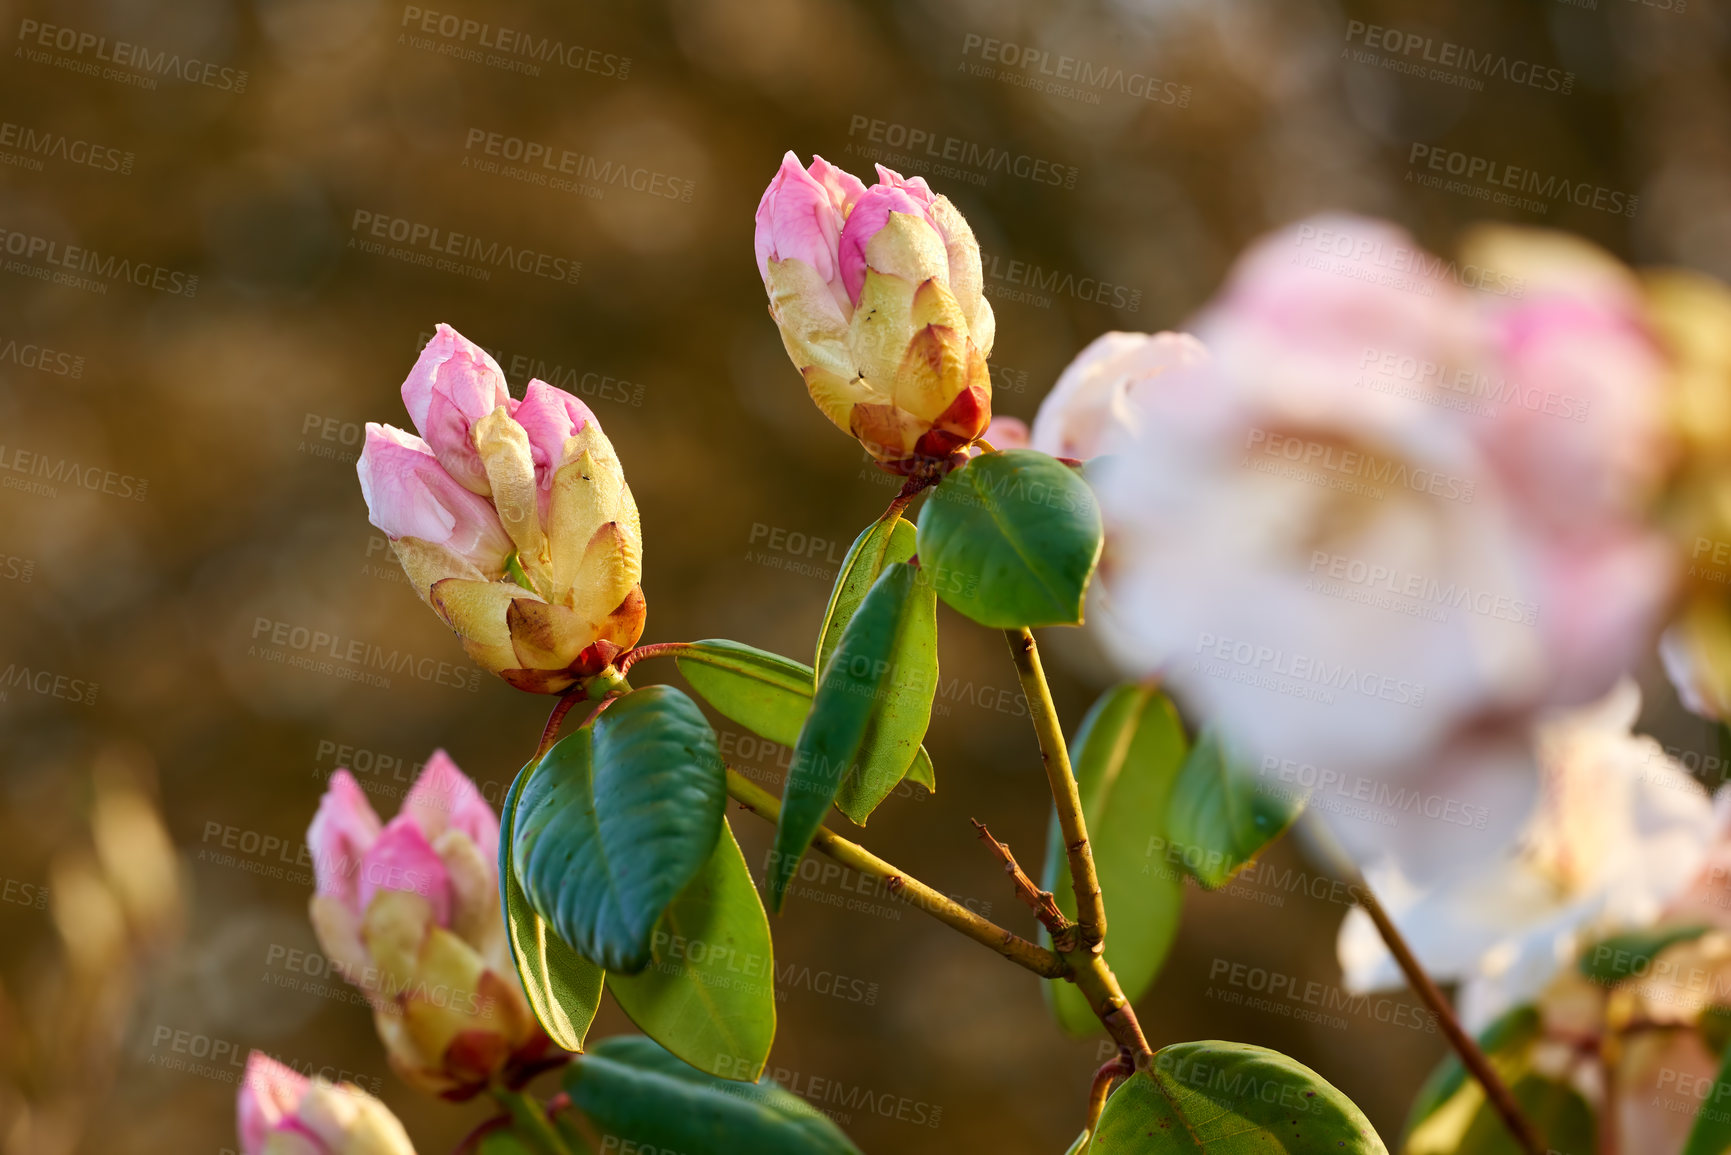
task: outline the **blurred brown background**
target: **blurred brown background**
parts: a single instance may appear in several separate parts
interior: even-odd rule
[[[56,856],[81,843],[95,765],[124,765],[154,783],[190,889],[183,938],[154,962],[118,1035],[113,1092],[93,1109],[84,1152],[211,1152],[233,1149],[233,1082],[250,1047],[379,1088],[424,1152],[448,1150],[484,1110],[420,1100],[389,1073],[365,1010],[313,959],[302,836],[327,776],[348,764],[388,817],[427,752],[444,745],[495,801],[533,744],[549,704],[474,673],[367,523],[352,467],[365,420],[407,424],[396,390],[436,321],[447,321],[498,355],[517,393],[535,373],[588,400],[622,454],[645,526],[648,641],[727,636],[806,659],[838,560],[895,490],[808,402],[768,320],[752,257],[752,210],[785,149],[867,174],[878,158],[955,199],[980,235],[1000,330],[993,362],[999,411],[1029,417],[1067,359],[1102,330],[1174,328],[1214,290],[1233,255],[1257,233],[1315,210],[1346,209],[1394,217],[1442,252],[1463,224],[1487,217],[1570,228],[1639,263],[1685,263],[1731,277],[1731,13],[1708,0],[1350,4],[1189,0],[1059,3],[993,0],[642,0],[576,5],[439,0],[114,0],[4,6],[0,120],[0,730],[4,734],[0,975],[27,1018],[34,986],[62,965],[45,896]],[[1097,1046],[1061,1036],[1030,977],[889,899],[818,874],[775,923],[778,958],[808,976],[786,989],[772,1070],[829,1109],[866,1152],[1061,1151],[1080,1128]],[[1220,977],[1239,965],[1334,985],[1333,937],[1345,907],[1310,896],[1295,848],[1280,846],[1261,881],[1191,898],[1178,948],[1140,1013],[1153,1042],[1226,1037],[1285,1049],[1342,1087],[1392,1142],[1413,1091],[1443,1050],[1404,997],[1320,1022],[1232,1005]],[[1025,933],[1033,928],[966,820],[985,820],[1030,863],[1039,860],[1049,805],[1003,642],[944,610],[940,700],[930,739],[940,793],[891,799],[862,839],[885,856]],[[1638,197],[1632,216],[1554,201],[1541,212],[1424,186],[1414,146],[1440,148]],[[1110,678],[1083,635],[1048,632],[1047,661],[1069,726]],[[525,251],[524,268],[426,265],[452,233]],[[1470,84],[1406,72],[1447,43],[1502,62]],[[382,686],[342,655],[354,640],[416,660]],[[767,829],[739,814],[733,823],[760,875]],[[0,1017],[8,1064],[29,1071],[16,1018]],[[1711,760],[1701,728],[1678,724],[1667,742]],[[522,158],[578,155],[562,178]],[[628,1028],[609,1006],[595,1034]],[[723,735],[748,765],[756,744]]]

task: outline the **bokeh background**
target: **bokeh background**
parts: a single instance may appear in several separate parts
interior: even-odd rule
[[[425,1153],[448,1150],[485,1111],[421,1099],[389,1073],[366,1011],[320,963],[304,909],[312,886],[303,833],[330,772],[346,764],[388,816],[429,751],[443,745],[496,802],[534,743],[549,704],[480,675],[408,587],[364,509],[353,473],[364,421],[405,422],[396,388],[440,320],[496,352],[517,393],[536,374],[585,398],[618,448],[643,515],[650,642],[723,636],[804,658],[846,545],[896,490],[809,402],[767,316],[751,253],[753,207],[785,149],[864,173],[879,159],[951,196],[980,235],[999,329],[993,365],[997,410],[1027,418],[1073,353],[1103,330],[1179,327],[1250,238],[1303,215],[1336,208],[1393,217],[1439,252],[1472,220],[1500,219],[1572,229],[1636,263],[1684,264],[1731,277],[1731,13],[1711,0],[1489,0],[1339,5],[1318,0],[1014,0],[636,0],[575,4],[433,0],[114,0],[0,6],[8,50],[0,75],[0,879],[1,1147],[34,1115],[35,1152],[232,1151],[234,1085],[249,1048],[378,1089]],[[775,923],[778,961],[805,976],[785,986],[772,1071],[831,1111],[866,1152],[1060,1151],[1078,1131],[1098,1044],[1059,1033],[1032,978],[861,883],[817,875]],[[1286,843],[1252,881],[1190,898],[1175,954],[1140,1010],[1153,1044],[1218,1036],[1293,1053],[1346,1091],[1389,1139],[1443,1045],[1404,995],[1372,1011],[1312,1016],[1235,1005],[1218,977],[1237,965],[1335,986],[1334,935],[1346,907]],[[1049,812],[1038,756],[1001,638],[942,610],[941,691],[930,737],[939,793],[892,797],[861,838],[886,857],[1026,934],[1033,926],[967,822],[972,816],[1037,861]],[[67,978],[67,946],[95,800],[114,781],[136,782],[161,808],[177,854],[181,905],[134,952],[136,983],[100,997]],[[1425,185],[1424,149],[1443,149],[1621,193],[1622,213],[1557,200],[1521,207]],[[1047,631],[1047,663],[1069,726],[1111,678],[1084,633]],[[523,266],[428,267],[430,243],[386,241],[394,221],[528,252]],[[1720,753],[1651,677],[1647,724],[1716,786]],[[1445,42],[1505,61],[1474,85],[1404,71]],[[340,657],[355,640],[434,672],[384,674]],[[724,730],[724,749],[773,780],[779,753]],[[768,829],[739,814],[733,822],[760,877]],[[522,156],[578,156],[564,181]],[[181,58],[181,76],[150,70],[157,53]],[[595,1034],[629,1029],[607,1006]]]

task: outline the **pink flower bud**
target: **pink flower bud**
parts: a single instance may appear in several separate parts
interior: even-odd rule
[[[498,817],[473,783],[442,748],[434,751],[404,801],[403,812],[412,817],[431,842],[449,829],[460,831],[472,841],[487,862],[496,865],[499,831]]]
[[[483,496],[490,492],[473,443],[472,425],[502,405],[509,411],[517,405],[509,395],[504,374],[490,355],[445,324],[439,324],[435,335],[425,348],[401,388],[402,398],[415,426],[449,474],[465,487]]]
[[[381,823],[366,797],[347,769],[339,769],[332,777],[307,834],[307,846],[313,857],[317,893],[334,897],[359,912],[358,880],[361,860],[380,834]]]
[[[445,866],[412,813],[405,812],[390,821],[366,852],[361,862],[358,889],[359,909],[364,912],[380,890],[400,891],[419,895],[428,900],[435,920],[441,926],[449,926],[451,913],[451,884]]]
[[[366,427],[366,441],[356,467],[371,523],[393,538],[418,538],[460,556],[482,574],[500,575],[513,545],[490,501],[456,482],[433,455],[426,442],[403,431],[369,422]]]
[[[815,156],[809,173],[790,150],[760,201],[756,217],[755,251],[760,274],[768,284],[770,260],[798,260],[811,267],[830,288],[838,305],[847,304],[847,294],[841,280],[837,251],[844,221],[851,207],[866,191],[860,180]]]
[[[403,1127],[386,1106],[351,1083],[333,1085],[321,1079],[311,1079],[255,1050],[249,1057],[237,1101],[237,1126],[242,1155],[264,1155],[288,1151],[327,1155],[415,1155]]]
[[[527,433],[540,501],[541,514],[545,515],[554,478],[560,468],[574,459],[572,451],[581,452],[581,447],[572,445],[573,439],[596,418],[580,399],[541,380],[536,379],[529,382],[524,399],[511,416]]]

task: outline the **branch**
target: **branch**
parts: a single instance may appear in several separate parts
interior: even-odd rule
[[[901,896],[912,905],[1021,966],[1047,979],[1067,976],[1069,965],[1058,955],[1004,929],[821,825],[810,845],[840,863],[866,875],[882,879],[891,893]],[[728,793],[744,808],[773,823],[779,820],[781,806],[778,800],[729,766],[726,771]]]
[[[1036,731],[1067,854],[1077,904],[1079,933],[1084,946],[1098,948],[1106,934],[1106,919],[1099,881],[1089,844],[1077,785],[1069,759],[1067,746],[1031,632],[1026,627],[1005,630]]]
[[[1055,946],[1061,951],[1074,949],[1075,929],[1059,908],[1052,893],[1039,888],[1020,867],[1007,845],[994,838],[984,824],[970,819],[983,841],[987,842],[1009,876],[1018,898],[1032,909],[1036,918],[1052,937]]]
[[[1096,1130],[1108,1098],[1116,1081],[1133,1075],[1136,1069],[1134,1057],[1121,1047],[1119,1053],[1097,1070],[1092,1082],[1086,1130],[1091,1134]]]

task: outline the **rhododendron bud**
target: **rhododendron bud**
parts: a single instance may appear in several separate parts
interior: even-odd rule
[[[333,1084],[318,1078],[311,1079],[255,1050],[249,1057],[237,1101],[237,1122],[242,1155],[413,1155],[413,1146],[400,1123],[385,1105],[351,1083]]]
[[[996,323],[984,295],[979,247],[966,221],[947,199],[932,192],[921,177],[908,180],[879,165],[878,183],[870,188],[816,156],[808,171],[790,151],[759,203],[755,246],[757,261],[784,344],[819,408],[833,423],[855,436],[886,470],[906,474],[950,456],[980,437],[990,421],[991,388],[986,363]]]
[[[402,389],[407,406],[427,440],[369,422],[366,444],[357,467],[372,523],[386,532],[413,586],[459,637],[470,657],[522,690],[555,693],[602,671],[641,635],[646,610],[641,590],[641,534],[638,514],[615,451],[592,413],[579,399],[540,380],[531,381],[521,402],[509,397],[489,357],[443,325]]]
[[[510,956],[497,899],[498,819],[474,786],[443,751],[434,752],[405,800],[401,813],[383,825],[346,769],[335,773],[306,836],[318,883],[310,914],[322,948],[344,976],[367,994],[394,1067],[415,1086],[450,1099],[466,1098],[496,1083],[515,1083],[545,1064],[551,1046],[526,1005]]]

